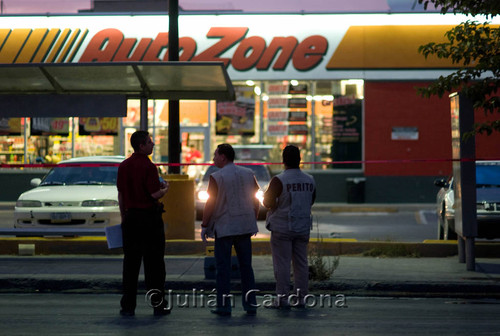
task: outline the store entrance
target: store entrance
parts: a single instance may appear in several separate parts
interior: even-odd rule
[[[212,158],[210,142],[210,128],[207,126],[181,126],[180,129],[182,149],[181,162],[191,164],[184,167],[183,172],[194,178],[198,178],[206,166],[198,164],[210,162]]]

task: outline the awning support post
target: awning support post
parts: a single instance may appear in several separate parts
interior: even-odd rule
[[[146,96],[142,96],[140,100],[140,130],[144,131],[148,131],[148,100]]]
[[[168,161],[170,164],[175,163],[180,163],[181,149],[180,134],[179,109],[179,100],[169,100],[168,107],[169,105],[169,119],[168,134],[169,138],[168,141],[169,145],[168,152]],[[179,43],[178,20],[179,9],[178,0],[169,0],[169,34],[168,45],[169,61],[179,61]],[[168,170],[170,174],[180,174],[180,166],[175,166],[169,165]]]

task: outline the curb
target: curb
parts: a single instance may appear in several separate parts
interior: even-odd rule
[[[319,243],[321,255],[327,256],[350,255],[383,256],[395,257],[400,256],[425,257],[446,257],[458,255],[457,241],[431,241],[420,243],[374,242],[361,242],[344,239],[330,239],[317,240],[311,238],[310,249],[316,249]],[[68,237],[66,238],[0,238],[0,255],[119,255],[123,253],[121,248],[113,249],[108,249],[105,237],[78,237],[74,238]],[[166,255],[205,255],[207,246],[211,246],[214,244],[206,244],[201,241],[185,240],[166,240]],[[483,242],[478,242],[475,246],[475,253],[477,258],[500,258],[500,244]],[[253,239],[252,244],[253,255],[271,255],[269,239]]]
[[[15,206],[16,202],[0,202],[0,211],[7,211],[9,210],[14,211]]]
[[[435,211],[435,205],[427,203],[412,203],[390,204],[390,205],[379,203],[331,203],[316,203],[312,207],[313,211],[326,211],[334,213],[355,213],[359,212],[361,213],[372,212],[381,213],[379,212],[388,213],[393,213],[407,211],[417,211],[424,210]]]
[[[332,280],[323,282],[311,282],[309,292],[313,294],[321,294],[333,296],[340,295],[358,297],[401,297],[424,298],[478,298],[500,299],[500,283],[481,283],[475,282],[471,283],[455,282],[405,282],[346,280],[339,281]],[[0,279],[0,293],[65,293],[94,294],[98,293],[121,294],[122,283],[120,278],[108,279],[43,279],[26,277],[24,278],[6,278]],[[194,289],[208,293],[215,288],[215,280],[179,281],[173,281],[167,278],[166,283],[166,290],[174,293],[192,293]],[[273,294],[275,289],[275,282],[270,280],[256,280],[256,286],[259,290],[258,295]],[[232,290],[236,295],[241,289],[239,280],[232,282]],[[145,288],[144,281],[139,281],[139,288]]]

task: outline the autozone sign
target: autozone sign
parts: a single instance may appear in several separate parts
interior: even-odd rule
[[[325,37],[318,35],[309,36],[300,42],[295,36],[273,37],[269,45],[266,45],[266,40],[260,36],[248,36],[249,27],[211,27],[205,36],[215,42],[204,50],[197,54],[197,41],[191,37],[183,37],[179,38],[180,61],[222,61],[227,67],[230,63],[236,71],[246,71],[254,68],[265,71],[271,68],[276,71],[284,71],[290,61],[294,69],[301,71],[311,70],[321,62],[328,48],[328,42]],[[81,62],[142,61],[168,61],[168,33],[159,33],[154,39],[144,38],[139,41],[135,38],[126,38],[119,29],[104,29],[93,36],[80,59]],[[235,47],[232,57],[221,57],[233,47]]]
[[[444,32],[461,21],[462,17],[451,15],[427,14],[424,21],[422,15],[384,14],[358,15],[322,14],[297,15],[183,15],[179,17],[180,61],[223,61],[232,79],[275,79],[288,78],[303,79],[362,78],[368,71],[383,69],[388,71],[414,69],[444,69],[453,66],[446,60],[426,59],[417,52],[418,46],[426,42],[442,40]],[[68,16],[0,16],[0,63],[31,63],[161,61],[168,61],[168,15],[116,15],[110,16],[90,15]]]

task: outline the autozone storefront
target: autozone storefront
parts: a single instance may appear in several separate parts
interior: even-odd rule
[[[184,162],[208,162],[217,143],[228,142],[237,145],[266,145],[266,152],[241,151],[242,158],[264,159],[268,162],[279,163],[282,146],[291,143],[301,147],[306,168],[320,181],[319,201],[346,201],[345,181],[347,177],[366,177],[366,202],[400,202],[431,201],[434,196],[433,178],[451,173],[451,148],[448,98],[423,99],[416,95],[415,87],[424,85],[454,69],[447,61],[425,58],[417,53],[418,46],[431,41],[442,41],[444,32],[464,20],[461,16],[432,14],[387,14],[223,15],[183,15],[179,17],[180,61],[223,61],[236,90],[236,102],[181,101],[180,119]],[[76,63],[99,62],[160,62],[168,60],[168,15],[107,16],[99,15],[77,15],[73,16],[0,16],[0,63]],[[102,154],[128,154],[128,137],[139,125],[139,103],[130,99],[126,118],[73,118],[68,110],[68,118],[0,118],[0,163],[56,162],[67,157]],[[153,99],[149,103],[149,127],[157,144],[153,159],[157,162],[168,162],[168,103]],[[477,157],[482,158],[500,158],[499,136],[477,138]],[[413,191],[403,197],[396,190],[402,185]],[[280,165],[272,165],[273,170],[280,170]]]

